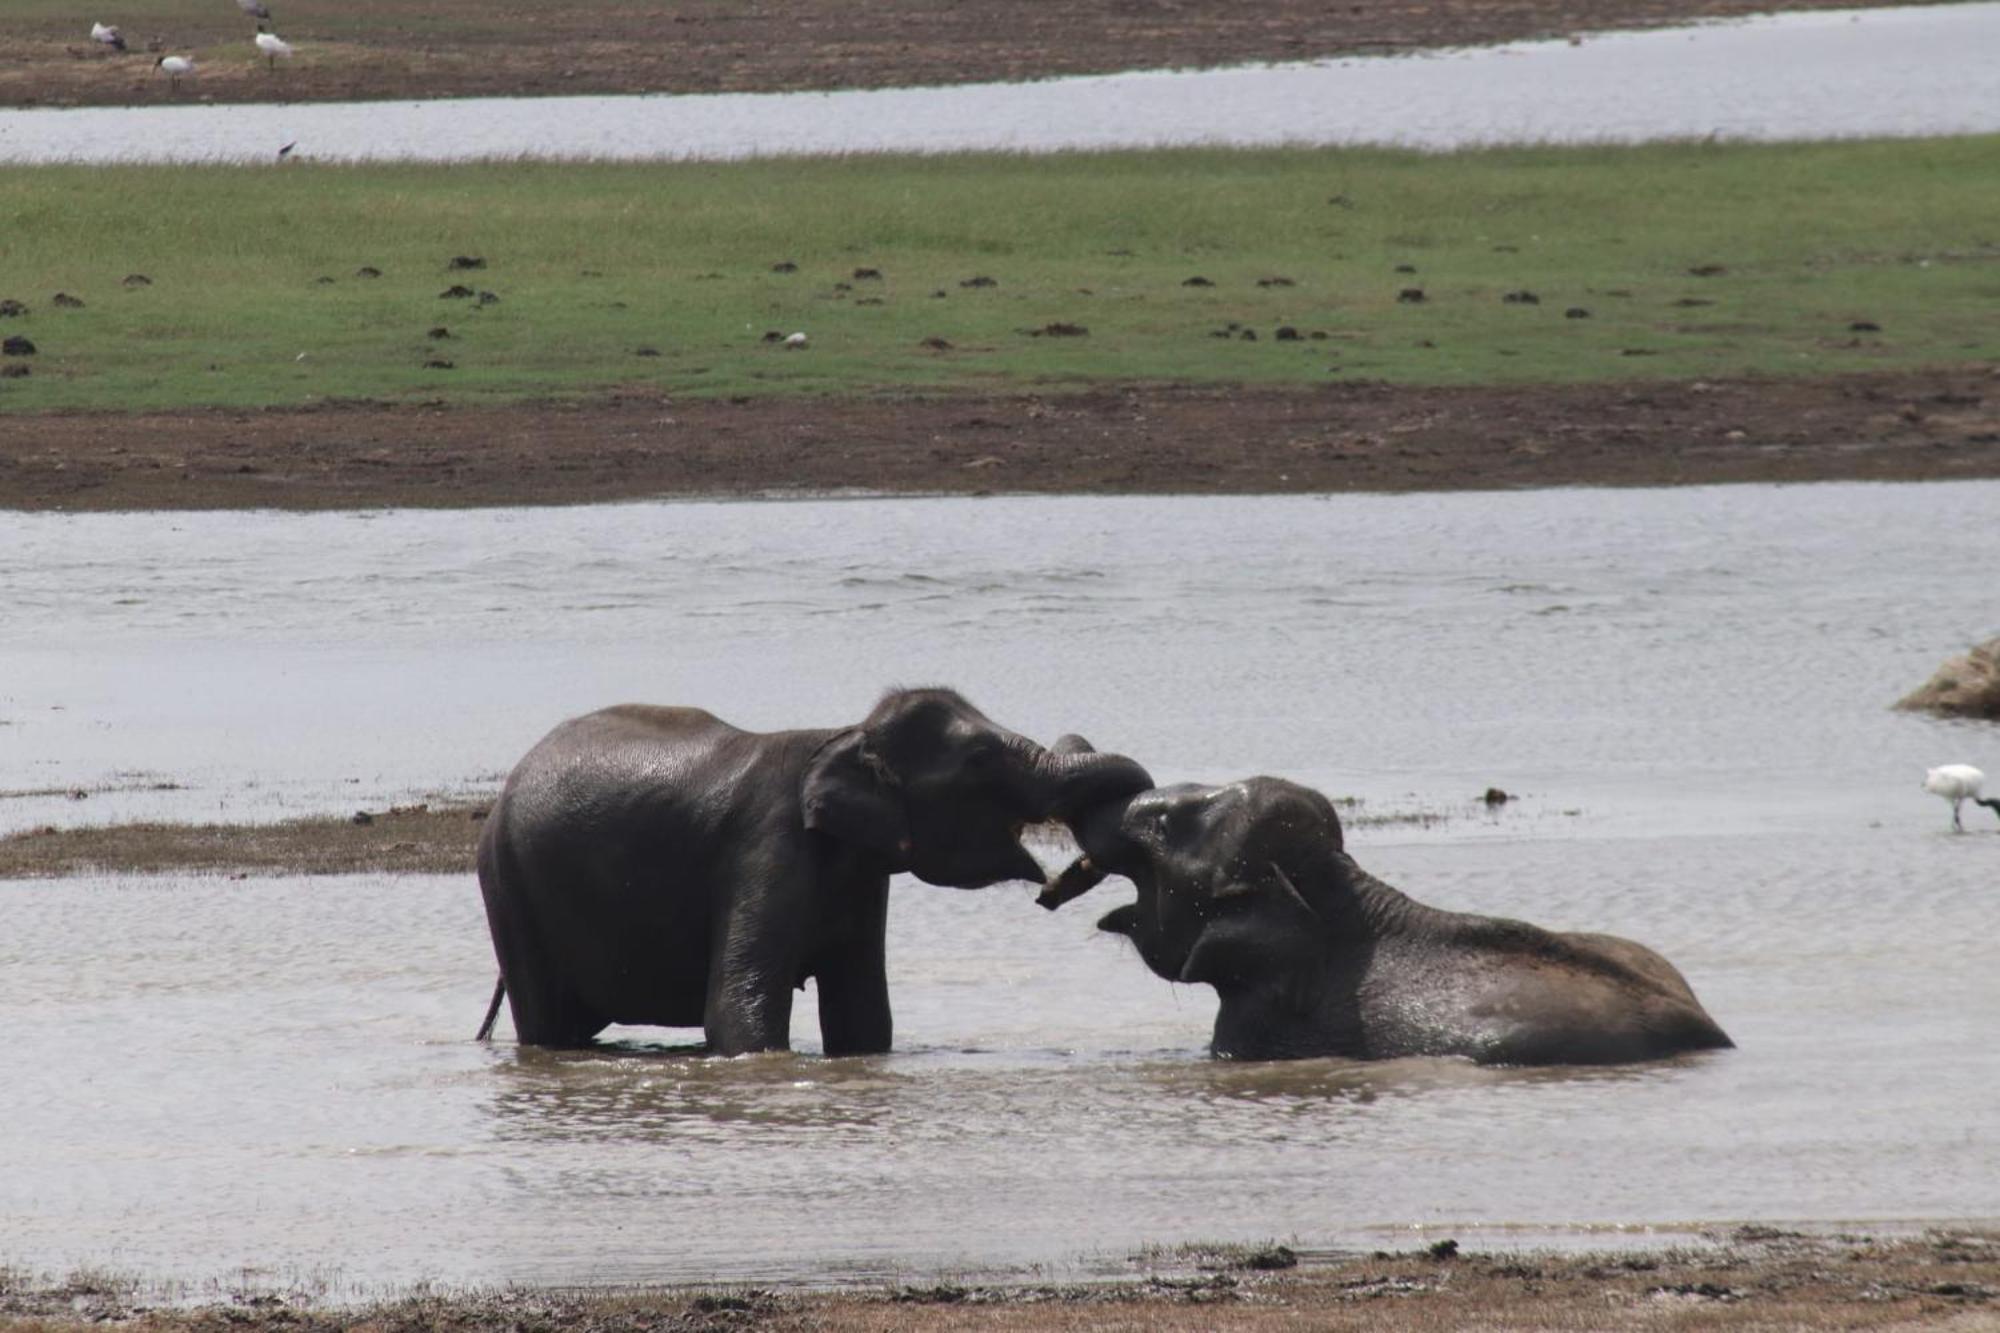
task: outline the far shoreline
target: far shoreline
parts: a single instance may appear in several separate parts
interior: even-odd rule
[[[802,0],[780,8],[746,7],[734,0],[685,0],[670,7],[626,7],[608,31],[599,7],[536,7],[485,0],[429,0],[418,22],[380,3],[330,7],[296,25],[280,11],[281,32],[298,50],[279,72],[256,58],[241,13],[208,0],[155,0],[123,24],[126,51],[114,53],[91,42],[73,7],[49,0],[15,0],[21,10],[0,38],[0,105],[19,109],[117,105],[236,104],[270,100],[275,78],[291,102],[396,101],[526,96],[823,91],[1026,81],[1131,70],[1212,68],[1473,47],[1781,13],[1859,8],[1858,0],[1626,0],[1614,15],[1587,0],[1426,0],[1390,7],[1270,0],[1254,8],[1138,6],[1107,0],[1051,6],[1036,0],[992,0],[974,8],[920,0]],[[153,67],[157,53],[193,56],[198,69],[186,88],[171,88]]]

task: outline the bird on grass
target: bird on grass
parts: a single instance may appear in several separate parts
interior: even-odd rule
[[[196,68],[194,62],[187,57],[175,55],[161,56],[156,62],[156,68],[170,76],[170,86],[177,87],[181,77],[192,74]]]
[[[293,53],[292,46],[260,25],[259,30],[254,39],[256,48],[266,56],[269,65],[274,71],[276,59],[280,57],[289,58]]]
[[[94,22],[90,34],[93,41],[114,50],[122,52],[127,49],[126,42],[117,26]]]
[[[1951,802],[1954,829],[1963,833],[1963,827],[1960,817],[1960,807],[1966,800],[1987,807],[2000,816],[2000,799],[1990,799],[1982,797],[1982,789],[1985,776],[1978,768],[1964,764],[1951,764],[1929,769],[1923,785],[1926,790]]]
[[[271,12],[262,0],[236,0],[237,7],[247,16],[263,20],[271,19]]]

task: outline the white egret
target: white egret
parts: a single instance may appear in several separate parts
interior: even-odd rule
[[[126,43],[120,31],[116,26],[93,22],[90,34],[93,41],[121,52],[127,49]]]
[[[181,76],[190,75],[195,71],[195,63],[187,57],[174,55],[161,56],[156,62],[156,67],[170,76],[170,86],[177,87]]]
[[[1987,807],[2000,816],[2000,799],[1983,799],[1982,788],[1985,776],[1978,768],[1964,764],[1951,764],[1929,769],[1923,785],[1926,790],[1951,802],[1954,829],[1963,832],[1959,808],[1966,800]]]
[[[807,347],[809,342],[807,334],[801,331],[789,334],[782,341],[782,345],[789,350],[798,350]]]
[[[260,26],[254,41],[257,49],[267,57],[268,64],[274,71],[276,59],[280,57],[290,57],[293,53],[292,45]]]

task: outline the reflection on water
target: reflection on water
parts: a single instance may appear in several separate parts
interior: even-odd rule
[[[1,884],[0,1264],[90,1265],[200,1280],[247,1265],[374,1283],[883,1276],[1091,1268],[1152,1242],[1292,1240],[1310,1246],[1395,1247],[1417,1235],[1600,1246],[1609,1229],[1739,1222],[1876,1225],[2000,1217],[2000,968],[2000,829],[1955,835],[1921,773],[1946,759],[2000,767],[1993,729],[1892,713],[1887,704],[1988,625],[1979,580],[1938,575],[1935,533],[1951,531],[1962,569],[2000,564],[2000,483],[1392,497],[890,501],[359,515],[11,516],[0,545],[0,789],[57,793],[0,800],[0,827],[127,817],[274,817],[492,778],[559,717],[619,698],[701,702],[753,727],[851,719],[890,681],[955,683],[996,716],[1045,740],[1073,727],[1144,759],[1163,781],[1273,772],[1435,822],[1356,826],[1350,844],[1366,867],[1431,904],[1635,937],[1673,959],[1741,1049],[1634,1069],[1501,1071],[1450,1061],[1237,1065],[1205,1060],[1211,993],[1160,982],[1094,919],[1132,892],[1114,880],[1057,914],[1018,884],[972,894],[898,883],[889,924],[897,1051],[880,1059],[821,1060],[811,992],[794,1010],[795,1055],[702,1060],[683,1031],[625,1030],[602,1052],[541,1053],[470,1042],[494,974],[471,876],[240,881],[182,876]],[[1488,784],[1523,795],[1496,813],[1476,800]]]
[[[1436,149],[1518,142],[1621,142],[1710,136],[1769,140],[1968,133],[2000,130],[2000,69],[1989,55],[2000,41],[2000,3],[1964,3],[1931,7],[1787,14],[1699,27],[1430,54],[1421,58],[1366,58],[1222,71],[1140,73],[1017,84],[793,94],[493,99],[417,103],[194,106],[0,112],[0,162],[268,161],[279,144],[297,141],[299,156],[356,160],[462,160],[475,158],[724,159],[758,155],[875,152],[1044,151],[1189,145],[1394,144]]]

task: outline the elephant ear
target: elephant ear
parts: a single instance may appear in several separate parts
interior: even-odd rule
[[[895,775],[871,749],[865,732],[857,728],[838,734],[823,745],[810,760],[801,780],[801,799],[805,827],[874,850],[901,864],[910,851],[910,837]]]
[[[1260,875],[1229,880],[1213,891],[1214,917],[1201,931],[1182,968],[1180,981],[1215,985],[1220,989],[1245,987],[1261,979],[1282,975],[1311,957],[1323,919],[1281,867],[1269,861]]]

